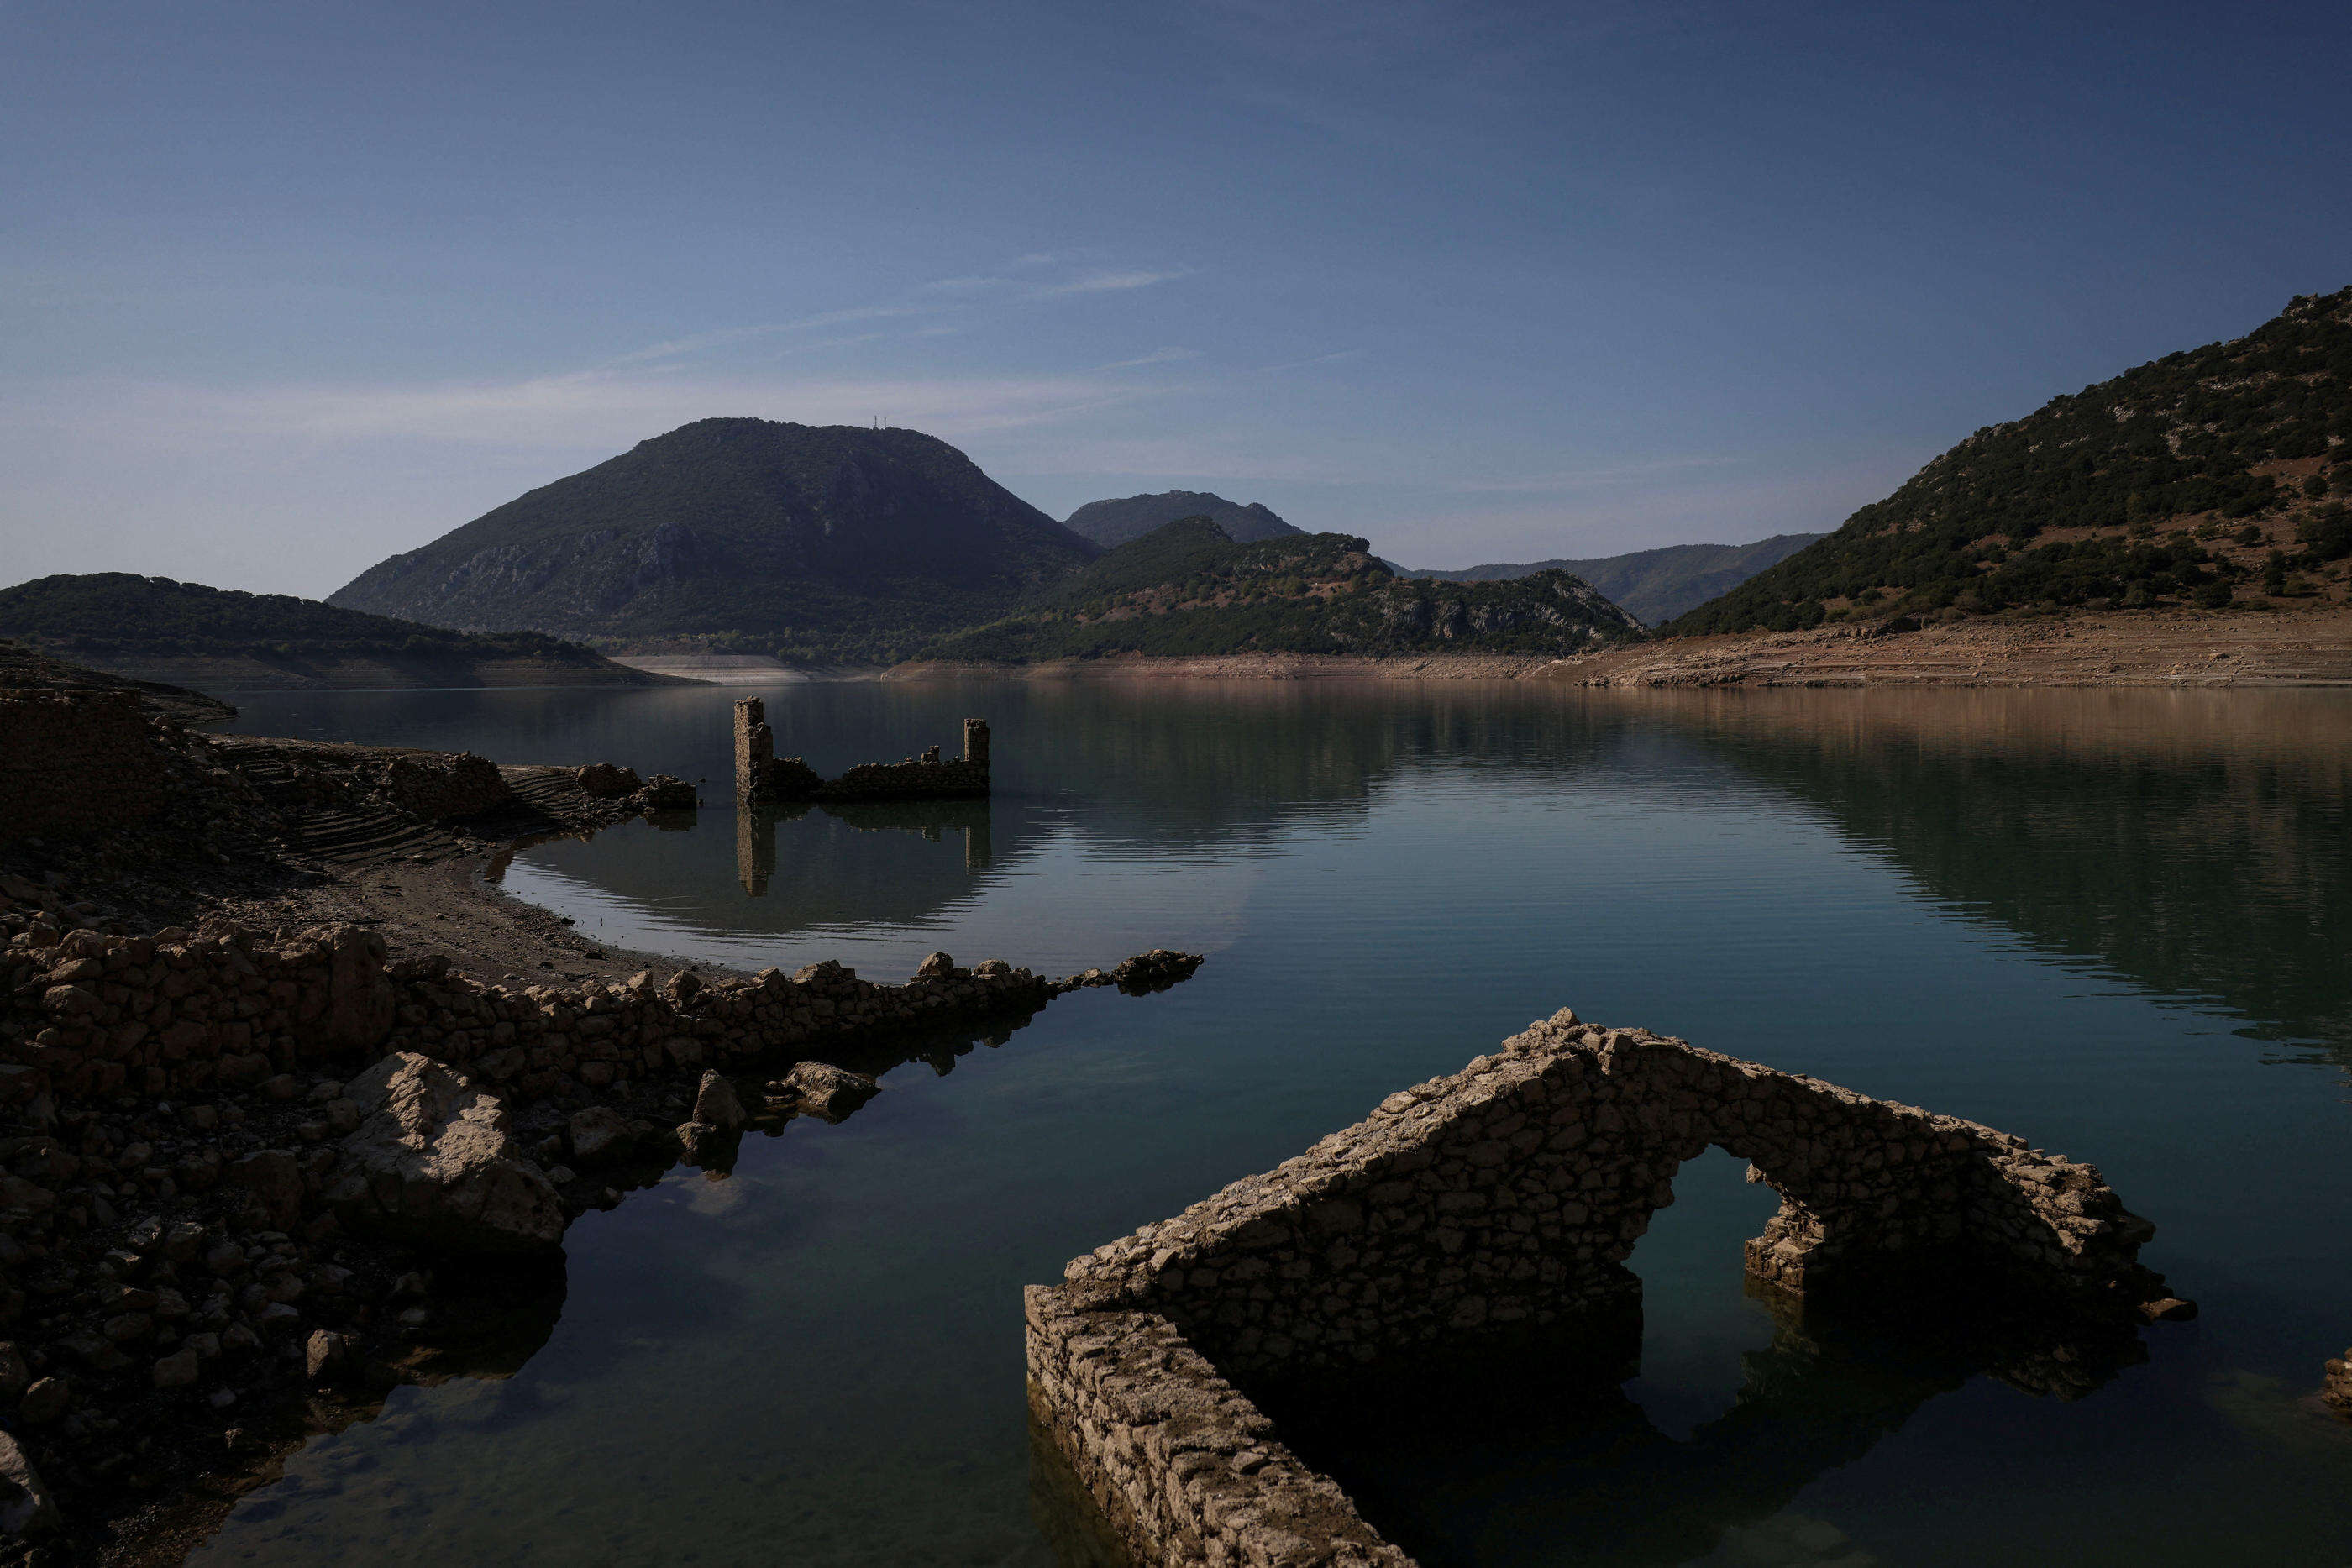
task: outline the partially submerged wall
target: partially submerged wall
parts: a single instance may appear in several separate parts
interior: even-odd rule
[[[739,700],[735,705],[734,733],[737,789],[740,800],[765,802],[810,800],[826,802],[883,801],[987,798],[990,793],[989,729],[984,720],[968,719],[964,722],[964,757],[942,760],[939,747],[898,764],[871,763],[857,765],[832,781],[823,779],[800,758],[774,758],[772,731],[765,720],[763,698]]]
[[[0,690],[0,843],[22,837],[76,835],[117,827],[154,815],[166,802],[166,760],[154,740],[137,690],[48,691]]]
[[[131,1092],[159,1099],[230,1090],[314,1062],[364,1065],[393,1051],[415,1051],[530,1098],[570,1082],[601,1089],[649,1071],[724,1064],[849,1037],[1040,1006],[1064,986],[996,961],[880,987],[832,962],[711,985],[657,988],[647,975],[624,986],[505,988],[451,974],[441,956],[387,963],[382,937],[350,925],[286,935],[231,927],[198,936],[177,930],[131,938],[32,925],[0,952],[0,975],[15,994],[0,1005],[0,1107],[22,1106],[46,1092],[59,1103]]]
[[[1331,1568],[1407,1568],[1410,1560],[1363,1521],[1339,1485],[1305,1465],[1273,1436],[1273,1424],[1162,1317],[1149,1312],[1073,1311],[1061,1292],[1033,1286],[1026,1294],[1030,1395],[1035,1425],[1058,1446],[1078,1487],[1119,1542],[1141,1562],[1328,1564]]]
[[[1428,1354],[1472,1338],[1595,1320],[1639,1302],[1639,1282],[1623,1265],[1683,1163],[1714,1145],[1752,1161],[1750,1176],[1780,1190],[1783,1207],[1746,1250],[1750,1277],[1791,1297],[1854,1292],[1927,1278],[2114,1323],[2178,1307],[2136,1255],[2154,1228],[2128,1212],[2094,1168],[2032,1150],[2014,1136],[1633,1030],[1593,1029],[1563,1010],[1457,1073],[1391,1096],[1363,1123],[1324,1139],[1304,1155],[1070,1263],[1064,1285],[1030,1292],[1032,1384],[1065,1455],[1091,1495],[1108,1499],[1107,1516],[1140,1563],[1326,1561],[1263,1549],[1223,1520],[1255,1517],[1217,1500],[1244,1450],[1270,1450],[1263,1465],[1297,1465],[1256,1414],[1215,1403],[1231,1450],[1186,1448],[1181,1475],[1136,1430],[1165,1421],[1197,1357],[1214,1375],[1276,1376]],[[1360,1550],[1353,1511],[1314,1551]]]

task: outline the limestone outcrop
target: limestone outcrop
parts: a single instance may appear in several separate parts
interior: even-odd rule
[[[558,1246],[569,1220],[562,1200],[544,1173],[524,1156],[509,1132],[503,1102],[439,1063],[412,1051],[390,1055],[346,1085],[345,1093],[368,1117],[342,1145],[325,1195],[348,1227],[384,1234],[432,1249],[464,1252],[530,1252]]]

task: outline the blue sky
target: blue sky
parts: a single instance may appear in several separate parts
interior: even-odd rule
[[[515,496],[698,416],[736,414],[929,429],[1057,517],[1089,498],[1181,486],[1265,502],[1304,527],[1354,531],[1415,565],[1587,554],[1832,526],[1966,433],[2173,349],[2242,333],[2299,294],[2352,284],[2352,9],[2335,5],[1813,5],[1032,4],[109,5],[0,4],[0,580],[113,569],[313,596]]]

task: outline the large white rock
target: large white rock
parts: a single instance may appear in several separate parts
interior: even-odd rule
[[[448,1251],[522,1252],[558,1246],[568,1221],[554,1186],[509,1134],[505,1103],[436,1061],[412,1052],[396,1052],[347,1084],[344,1093],[368,1113],[359,1129],[344,1141],[326,1196],[347,1226]]]
[[[0,1431],[0,1539],[18,1539],[54,1531],[61,1522],[56,1507],[37,1471],[14,1437]]]
[[[749,1118],[730,1082],[716,1070],[706,1070],[700,1081],[691,1120],[715,1127],[723,1134],[739,1132],[747,1124]]]

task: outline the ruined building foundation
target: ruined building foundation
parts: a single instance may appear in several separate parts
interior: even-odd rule
[[[21,837],[88,832],[152,817],[163,808],[169,783],[137,691],[0,689],[0,843]]]
[[[1864,1292],[1925,1276],[2130,1333],[2128,1324],[2188,1312],[2136,1258],[2154,1227],[2128,1212],[2095,1168],[2033,1150],[2012,1135],[1633,1030],[1597,1029],[1562,1010],[1456,1073],[1390,1096],[1370,1117],[1280,1166],[1069,1263],[1064,1284],[1027,1291],[1028,1367],[1035,1426],[1137,1564],[1388,1564],[1410,1561],[1361,1518],[1342,1490],[1285,1448],[1268,1417],[1237,1385],[1365,1364],[1406,1364],[1503,1334],[1607,1320],[1639,1301],[1639,1281],[1623,1266],[1683,1162],[1720,1145],[1782,1196],[1782,1207],[1745,1251],[1757,1286],[1797,1299]]]
[[[826,780],[799,758],[774,758],[772,731],[765,720],[763,698],[739,699],[734,711],[735,778],[739,800],[750,802],[817,801],[835,802],[984,799],[990,795],[990,738],[987,722],[974,717],[964,720],[964,752],[961,758],[942,759],[939,747],[897,764],[869,763],[857,765],[835,779]]]

